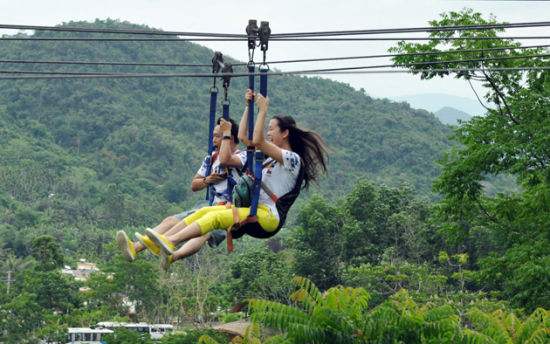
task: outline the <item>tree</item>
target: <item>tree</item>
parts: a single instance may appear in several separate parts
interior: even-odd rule
[[[66,313],[75,308],[79,307],[80,303],[78,288],[72,277],[65,276],[59,271],[42,271],[37,269],[26,271],[23,277],[22,290],[32,293],[36,296],[36,301],[43,309],[61,314]]]
[[[39,327],[42,321],[42,310],[36,299],[36,295],[24,292],[16,296],[7,303],[0,306],[0,338],[6,343],[14,344],[19,343],[32,342],[34,338],[30,335],[32,331]]]
[[[113,258],[106,264],[102,268],[103,274],[95,276],[91,279],[90,283],[93,293],[92,303],[97,306],[104,305],[116,310],[123,315],[127,314],[128,306],[124,301],[135,302],[135,306],[137,314],[143,316],[149,315],[163,296],[163,291],[158,288],[159,282],[159,269],[149,261],[142,259],[130,263],[125,260],[118,254],[113,253]]]
[[[429,205],[415,198],[411,189],[406,187],[394,188],[383,186],[377,186],[370,182],[363,180],[356,184],[352,191],[341,201],[337,201],[332,204],[320,197],[312,197],[300,211],[298,218],[299,227],[295,231],[292,245],[296,253],[295,266],[296,273],[311,278],[322,290],[341,283],[342,273],[346,265],[377,264],[382,261],[384,254],[391,251],[394,257],[403,260],[407,259],[417,262],[435,260],[435,250],[443,246],[442,238],[436,233],[436,228],[428,222],[431,212]]]
[[[472,267],[479,265],[483,280],[506,296],[512,298],[516,306],[527,306],[531,310],[538,306],[550,307],[550,293],[541,290],[550,290],[550,275],[544,264],[548,261],[550,242],[550,139],[550,73],[546,71],[532,71],[510,70],[506,72],[493,71],[498,68],[533,67],[548,66],[548,57],[529,57],[543,52],[541,48],[526,49],[488,50],[496,48],[521,46],[512,40],[496,39],[502,29],[478,31],[434,31],[429,34],[435,38],[453,37],[457,40],[432,40],[425,44],[401,42],[392,50],[401,53],[419,53],[445,50],[449,53],[438,55],[402,55],[395,58],[395,63],[408,68],[425,79],[453,75],[468,82],[481,81],[486,92],[484,96],[485,101],[492,103],[484,116],[476,117],[456,128],[455,138],[461,145],[450,152],[443,160],[443,172],[434,184],[435,190],[441,193],[443,198],[437,207],[437,221],[442,224],[440,229],[455,252],[468,252]],[[487,20],[472,10],[444,13],[440,19],[430,22],[433,27],[461,25],[497,24],[495,19]],[[484,193],[483,183],[489,175],[514,175],[521,189],[518,193],[489,196]],[[436,71],[442,67],[466,69],[460,72]],[[482,41],[464,39],[472,36],[490,38]],[[444,64],[426,64],[427,60],[436,60]],[[518,279],[511,271],[521,272],[522,278]],[[462,50],[484,50],[474,54]],[[492,265],[498,262],[498,270]],[[422,72],[418,69],[429,69]]]
[[[120,329],[115,329],[114,333],[108,334],[103,338],[106,343],[113,344],[154,344],[150,337],[149,333],[140,333],[133,330],[122,328],[118,328]]]
[[[230,295],[238,302],[242,302],[252,297],[259,298],[264,298],[283,302],[287,297],[292,287],[289,282],[292,276],[292,272],[291,268],[292,264],[291,258],[287,252],[273,253],[262,241],[262,245],[247,250],[232,259],[230,267],[231,272],[230,287]]]
[[[390,296],[402,289],[407,289],[416,300],[427,300],[434,296],[441,295],[450,288],[447,284],[448,277],[436,270],[428,264],[417,265],[403,261],[396,260],[392,261],[384,261],[377,265],[365,264],[355,267],[348,267],[344,275],[344,284],[353,287],[360,287],[369,290],[372,298],[370,304],[377,305],[384,301]]]
[[[386,250],[392,247],[399,258],[420,261],[433,259],[433,250],[443,244],[437,234],[434,227],[429,224],[430,209],[428,205],[415,197],[411,188],[406,186],[396,187],[378,186],[366,180],[360,180],[345,198],[343,205],[343,214],[345,223],[342,236],[344,242],[345,262],[353,264],[369,263],[373,264],[381,261]]]
[[[306,205],[302,208],[298,217],[298,223],[299,227],[295,229],[294,235],[295,239],[293,246],[296,252],[295,269],[297,273],[306,276],[314,281],[323,289],[338,284],[341,280],[342,264],[344,248],[342,237],[342,229],[344,222],[341,210],[330,204],[324,199],[320,197],[312,197]]]
[[[58,242],[53,236],[44,235],[34,238],[31,243],[31,254],[37,262],[37,269],[43,271],[51,271],[55,269],[63,266],[64,257],[62,252],[61,247]]]
[[[433,306],[428,304],[420,305],[414,302],[406,290],[401,290],[393,295],[385,302],[373,308],[369,308],[370,295],[363,288],[334,287],[323,293],[310,281],[304,278],[296,277],[293,282],[300,288],[290,296],[296,302],[295,306],[264,300],[251,300],[252,319],[266,326],[281,330],[286,338],[293,343],[457,343],[542,343],[550,339],[548,328],[550,321],[550,312],[539,308],[525,320],[503,310],[487,313],[472,307],[464,319],[451,305]],[[465,324],[471,324],[473,329],[468,328]]]
[[[5,251],[0,251],[0,257],[2,260],[2,271],[5,272],[6,289],[6,293],[9,297],[13,283],[14,284],[17,274],[24,269],[29,266],[30,262],[29,260],[24,260],[17,258],[11,251],[7,250]]]

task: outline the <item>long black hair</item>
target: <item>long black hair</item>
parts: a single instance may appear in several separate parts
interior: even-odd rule
[[[308,188],[311,181],[316,181],[320,172],[326,173],[327,169],[327,146],[321,137],[318,133],[297,127],[296,123],[293,117],[289,116],[274,116],[273,119],[277,120],[280,131],[289,130],[288,138],[291,149],[301,157],[305,183],[304,188]]]

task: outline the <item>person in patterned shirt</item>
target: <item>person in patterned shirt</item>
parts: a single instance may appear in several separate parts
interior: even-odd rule
[[[262,181],[279,202],[275,200],[262,187],[257,210],[257,221],[250,226],[257,235],[247,234],[258,237],[268,237],[274,234],[282,227],[288,211],[297,197],[302,186],[307,188],[310,182],[317,180],[319,171],[326,172],[326,147],[322,139],[317,133],[299,128],[291,116],[276,116],[270,120],[266,137],[263,132],[269,103],[267,98],[248,90],[245,95],[246,105],[254,97],[259,110],[251,143],[247,138],[248,108],[245,109],[239,128],[239,139],[247,146],[253,145],[267,156],[267,160],[262,171]],[[237,208],[229,209],[224,206],[203,207],[184,219],[169,231],[163,234],[149,230],[145,233],[162,249],[161,266],[166,270],[175,261],[194,254],[185,244],[177,250],[173,248],[177,243],[202,236],[217,228],[231,228],[234,223],[245,220],[250,212],[250,208]],[[225,137],[233,128],[233,124],[221,120],[220,127]],[[223,153],[228,140],[224,140],[220,153],[221,160],[228,158]],[[285,206],[280,206],[279,201],[284,200]]]
[[[246,151],[240,151],[236,148],[239,142],[238,135],[238,127],[231,118],[227,121],[232,124],[232,129],[229,134],[230,139],[226,147],[223,164],[218,157],[222,141],[222,133],[220,127],[221,117],[215,126],[213,136],[213,143],[216,150],[213,155],[211,174],[207,176],[207,162],[210,157],[206,155],[200,168],[192,180],[191,185],[191,191],[196,192],[202,190],[210,186],[212,190],[214,204],[224,204],[227,200],[228,195],[225,191],[228,186],[227,178],[230,173],[236,179],[238,175],[235,169],[241,169],[246,163]],[[116,235],[117,244],[124,256],[128,261],[132,261],[136,259],[138,253],[147,248],[155,255],[159,255],[160,251],[160,247],[150,240],[148,236],[135,232],[136,241],[131,241],[128,236],[124,231],[118,231]],[[188,248],[192,248],[193,252],[197,252],[208,242],[211,247],[219,245],[225,238],[225,231],[215,230],[193,239],[188,242]],[[193,213],[196,210],[189,210],[166,218],[152,230],[158,233],[166,233],[183,219]]]

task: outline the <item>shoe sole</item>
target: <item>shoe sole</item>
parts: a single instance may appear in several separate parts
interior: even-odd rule
[[[131,254],[128,247],[128,240],[129,240],[125,232],[121,231],[118,231],[116,235],[116,241],[118,246],[121,250],[124,256],[129,262],[133,262],[135,259]]]
[[[168,272],[169,269],[171,265],[171,263],[168,263],[169,256],[167,256],[163,251],[160,255],[161,259],[161,263],[160,265],[162,270],[166,272]]]
[[[157,233],[150,229],[146,229],[145,231],[148,237],[156,244],[161,248],[161,251],[167,255],[171,255],[173,254],[173,250],[169,247],[161,240],[158,238]]]
[[[141,235],[140,237],[141,233],[136,232],[135,235],[136,239],[146,248],[149,249],[147,250],[153,254],[153,255],[158,257],[160,253],[160,249],[159,252],[157,252],[153,251],[149,246],[148,248],[147,244],[142,240]]]

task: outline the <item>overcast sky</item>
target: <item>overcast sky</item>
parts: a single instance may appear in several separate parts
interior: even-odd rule
[[[550,20],[550,1],[517,1],[391,0],[273,0],[269,1],[215,0],[196,1],[192,0],[49,0],[0,0],[0,24],[54,25],[73,20],[116,19],[124,20],[166,30],[239,33],[243,32],[249,18],[269,21],[273,33],[308,31],[427,26],[427,21],[437,18],[441,12],[470,7],[486,15],[493,14],[500,20],[513,22]],[[375,75],[335,76],[330,78],[346,82],[357,88],[364,88],[371,96],[392,98],[396,96],[425,93],[445,93],[475,99],[467,83],[449,78],[422,82],[418,77],[401,74]],[[394,42],[271,42],[269,50],[269,60],[284,59],[377,54],[385,52]],[[248,60],[245,42],[210,42],[207,46],[241,60]],[[550,30],[547,26],[542,28],[509,30],[507,34],[528,35],[549,35]],[[297,64],[278,68],[286,70],[346,65],[340,61],[320,64]],[[348,65],[375,64],[388,62],[381,59],[348,62]],[[540,42],[529,41],[525,44],[535,44]]]

